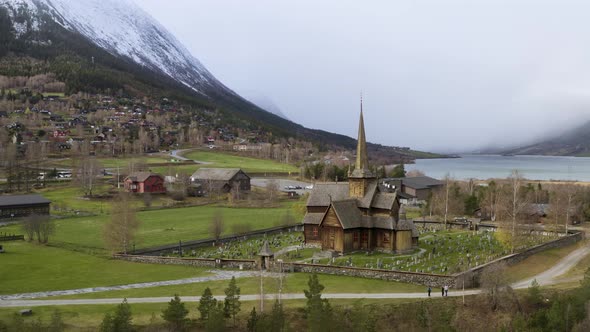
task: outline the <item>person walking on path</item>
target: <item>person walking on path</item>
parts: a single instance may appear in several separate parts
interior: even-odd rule
[[[448,296],[448,294],[449,286],[447,285],[444,286],[444,290],[445,296],[449,297]]]
[[[445,291],[444,287],[445,286],[441,287],[441,291],[443,298],[445,295]]]
[[[432,296],[431,295],[432,288],[429,286],[427,291],[428,293],[428,297]]]

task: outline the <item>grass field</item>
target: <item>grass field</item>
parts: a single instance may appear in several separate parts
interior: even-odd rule
[[[147,164],[164,163],[170,162],[172,159],[170,156],[169,158],[162,156],[144,156],[140,157],[131,157],[109,158],[96,158],[104,168],[113,168],[120,167],[122,172],[130,163],[145,163]],[[55,161],[49,160],[50,164],[55,166],[68,167],[68,168],[72,167],[76,160],[70,159],[62,159]]]
[[[579,248],[584,243],[583,242],[560,248],[550,249],[534,255],[514,265],[507,268],[506,272],[505,272],[509,282],[515,282],[532,277],[550,268],[563,258],[573,251]],[[590,264],[590,260],[587,260],[588,264]]]
[[[33,308],[34,314],[32,317],[25,317],[25,322],[29,324],[39,318],[45,325],[49,322],[54,311],[58,308],[66,327],[66,331],[74,331],[87,330],[94,331],[100,324],[105,314],[114,312],[116,305],[113,304],[109,305],[75,305],[59,306],[41,306]],[[133,320],[133,324],[137,326],[148,325],[154,316],[154,323],[161,326],[164,322],[161,316],[161,311],[167,307],[167,303],[156,303],[152,304],[130,304]],[[418,301],[415,299],[385,299],[381,300],[365,299],[330,299],[330,305],[349,306],[357,303],[382,305],[407,303]],[[253,307],[259,308],[259,301],[242,301],[241,310],[237,317],[244,330],[245,325],[249,314]],[[305,300],[290,300],[282,302],[288,311],[287,316],[287,322],[292,319],[293,311],[305,306]],[[21,308],[0,308],[0,321],[7,323],[11,323],[14,314],[18,312]],[[188,319],[196,320],[200,318],[197,308],[198,304],[193,302],[187,302],[185,307],[189,310]],[[265,308],[271,308],[275,300],[267,300],[265,303]],[[442,301],[445,299],[433,299],[433,301]]]
[[[136,237],[136,248],[149,247],[166,244],[176,243],[180,240],[184,241],[210,238],[210,225],[214,215],[219,212],[223,216],[224,226],[223,235],[230,235],[235,225],[242,224],[249,224],[252,230],[268,228],[278,225],[284,215],[290,212],[296,220],[300,220],[301,215],[294,215],[295,211],[292,208],[293,202],[288,202],[277,208],[235,208],[212,206],[212,205],[181,208],[173,208],[138,212],[137,217],[142,223]],[[50,242],[54,245],[92,253],[100,253],[104,248],[102,237],[103,224],[111,217],[107,215],[99,215],[97,216],[79,217],[55,220],[55,234],[50,238]],[[18,234],[22,233],[18,225],[0,227],[0,232],[14,233]]]
[[[39,245],[22,241],[3,242],[6,252],[0,256],[0,294],[12,294],[16,293],[71,289],[100,286],[108,286],[125,284],[186,278],[206,275],[205,269],[192,267],[133,263],[103,258],[54,247]]]
[[[176,294],[183,296],[200,296],[206,287],[209,287],[214,295],[224,295],[224,290],[228,284],[228,280],[201,283],[147,288],[73,295],[68,296],[52,297],[52,299],[79,299],[100,298],[149,297],[172,296]],[[400,293],[425,292],[427,287],[407,283],[342,276],[322,275],[318,277],[325,288],[323,293]],[[285,273],[283,280],[283,293],[301,293],[308,288],[307,284],[310,274],[304,273]],[[241,294],[260,294],[260,278],[237,278],[237,283],[241,290]],[[279,278],[269,277],[263,280],[264,290],[266,294],[279,293]]]
[[[211,164],[199,165],[202,167],[235,168],[241,168],[247,172],[298,172],[299,170],[294,165],[280,163],[275,161],[264,159],[260,159],[224,153],[207,151],[193,151],[184,155],[184,157],[194,160],[207,162]]]

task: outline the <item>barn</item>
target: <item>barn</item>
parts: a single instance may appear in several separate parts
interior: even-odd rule
[[[243,192],[247,192],[251,190],[250,177],[240,169],[226,168],[201,168],[194,173],[191,177],[191,182],[201,188],[206,193],[215,193],[217,194],[229,192],[232,188],[236,188]]]
[[[23,217],[34,214],[37,215],[50,215],[50,205],[51,201],[40,195],[34,194],[30,194],[28,195],[0,195],[0,219]]]

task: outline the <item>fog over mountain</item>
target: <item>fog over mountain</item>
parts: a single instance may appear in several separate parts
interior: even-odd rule
[[[359,94],[363,91],[367,140],[379,143],[442,151],[461,151],[493,146],[512,146],[533,141],[590,119],[590,48],[587,35],[590,25],[587,19],[590,3],[570,0],[560,1],[471,1],[467,0],[445,1],[425,0],[397,2],[317,1],[305,0],[289,2],[266,0],[248,1],[179,0],[166,2],[156,0],[136,0],[138,4],[172,32],[218,78],[238,93],[255,90],[271,99],[291,119],[308,127],[319,128],[355,136]]]

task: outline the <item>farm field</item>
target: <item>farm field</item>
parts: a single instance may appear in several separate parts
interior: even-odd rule
[[[25,292],[72,289],[90,287],[120,285],[124,284],[187,278],[207,275],[205,269],[192,267],[134,263],[104,258],[59,248],[20,241],[2,243],[6,251],[0,258],[2,266],[0,270],[0,294],[11,294]]]
[[[197,161],[207,162],[209,164],[202,164],[197,167],[207,167],[230,168],[238,167],[241,168],[247,172],[255,172],[259,173],[268,172],[299,172],[298,168],[289,164],[285,164],[270,160],[247,157],[236,155],[217,152],[205,151],[192,151],[184,154],[184,157]]]
[[[287,202],[276,208],[234,208],[210,205],[181,208],[173,208],[138,212],[137,217],[142,223],[136,236],[136,248],[140,248],[175,243],[182,241],[210,238],[210,224],[213,217],[217,212],[222,214],[224,225],[223,235],[232,234],[236,225],[248,224],[252,230],[274,227],[280,224],[282,217],[288,213],[292,214],[296,220],[300,220],[303,216],[293,214],[292,205],[296,202]],[[109,220],[110,216],[106,215],[77,217],[55,220],[55,234],[50,238],[50,242],[54,245],[97,254],[106,253],[102,238],[102,229],[105,222]],[[0,227],[0,232],[21,234],[19,225]]]

